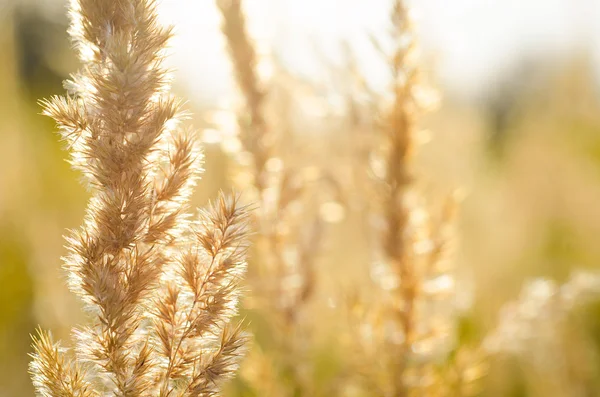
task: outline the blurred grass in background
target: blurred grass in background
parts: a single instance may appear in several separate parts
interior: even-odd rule
[[[500,305],[516,297],[525,280],[543,275],[564,282],[573,269],[598,269],[600,265],[600,205],[600,101],[590,59],[584,52],[579,57],[563,59],[530,58],[498,80],[499,84],[476,102],[446,95],[441,109],[424,122],[433,132],[433,140],[420,151],[418,162],[428,196],[460,187],[467,193],[460,212],[459,231],[460,242],[459,261],[460,273],[471,287],[464,297],[473,301],[473,309],[464,314],[463,338],[480,339],[494,326]],[[37,325],[51,329],[61,339],[80,317],[79,305],[67,290],[60,269],[60,257],[65,254],[61,237],[67,229],[79,226],[88,194],[78,182],[80,176],[69,168],[50,119],[39,116],[38,99],[62,92],[61,82],[77,67],[65,33],[67,18],[48,17],[34,7],[4,6],[0,15],[0,185],[0,396],[33,396],[27,370],[30,336]],[[349,210],[342,222],[333,225],[327,257],[320,265],[325,300],[334,296],[340,287],[359,280],[366,270],[358,268],[365,259],[345,251],[347,239],[361,239],[356,229],[360,215]],[[481,394],[485,396],[538,396],[545,380],[529,376],[528,369],[514,360],[493,359]],[[205,147],[207,171],[194,202],[199,206],[219,188],[226,187],[227,163],[218,146]],[[600,306],[592,305],[575,314],[588,341],[584,348],[600,355]],[[325,350],[310,353],[320,375],[325,379],[340,366],[344,353]],[[339,123],[337,129],[328,131],[326,138],[336,143],[345,132]],[[176,74],[176,85],[184,97],[192,96],[185,89],[185,75]],[[600,390],[598,372],[587,375],[592,392]],[[240,395],[252,395],[239,379],[232,387]],[[331,269],[349,269],[341,279],[333,279]],[[331,320],[326,309],[319,309],[324,324]],[[211,104],[197,104],[197,114],[210,109]],[[263,327],[260,318],[251,318],[256,329]],[[268,330],[264,330],[263,344],[269,345]],[[328,336],[324,334],[322,345],[326,347]],[[194,124],[203,126],[199,116]],[[321,153],[314,158],[328,158]]]

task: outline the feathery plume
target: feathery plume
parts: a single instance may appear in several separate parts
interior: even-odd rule
[[[68,357],[58,344],[53,343],[52,339],[50,334],[40,330],[38,333],[38,341],[35,346],[35,351],[32,355],[33,360],[30,366],[30,370],[33,378],[33,383],[40,395],[47,397],[64,396],[91,397],[100,396],[93,389],[89,383],[85,378],[85,373],[72,357]]]
[[[54,118],[71,153],[71,164],[83,173],[93,191],[83,226],[66,237],[69,254],[64,260],[70,288],[83,299],[92,315],[92,324],[75,329],[77,344],[75,356],[90,366],[90,375],[84,375],[43,333],[34,343],[36,354],[31,368],[36,387],[42,395],[103,395],[108,393],[120,396],[169,395],[176,393],[192,396],[203,395],[193,385],[207,381],[214,395],[222,379],[232,374],[237,356],[241,354],[244,337],[242,331],[230,332],[228,327],[236,308],[239,280],[245,269],[247,209],[222,196],[211,210],[202,213],[199,220],[191,222],[187,213],[190,194],[200,172],[200,159],[194,131],[182,129],[179,125],[186,116],[180,101],[169,96],[169,76],[163,65],[165,49],[172,30],[158,25],[155,0],[72,0],[70,34],[84,67],[65,84],[69,93],[66,97],[56,97],[44,102],[44,114]],[[207,357],[220,357],[219,371],[201,371]]]

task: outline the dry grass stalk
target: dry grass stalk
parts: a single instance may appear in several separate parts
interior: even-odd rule
[[[274,124],[267,113],[267,98],[272,92],[261,79],[258,72],[259,56],[247,30],[242,0],[216,0],[223,17],[222,29],[226,39],[237,82],[244,102],[238,113],[239,134],[242,151],[239,155],[241,165],[252,163],[252,168],[247,173],[252,177],[252,189],[261,207],[254,213],[258,232],[254,243],[258,277],[251,279],[257,300],[257,308],[263,310],[275,333],[273,337],[277,352],[271,356],[278,364],[280,376],[292,376],[293,386],[287,392],[292,393],[292,388],[310,389],[307,378],[300,374],[299,367],[305,364],[303,360],[305,341],[309,332],[306,322],[300,319],[315,289],[315,263],[320,249],[323,226],[319,214],[310,214],[309,201],[319,201],[309,195],[309,181],[304,173],[290,165],[281,146],[283,131],[275,134]],[[266,386],[258,386],[264,391]]]
[[[313,221],[295,222],[294,206],[305,206],[303,199],[306,192],[306,182],[301,174],[286,164],[278,148],[279,135],[274,133],[267,119],[265,107],[268,92],[261,81],[257,70],[258,56],[246,28],[246,21],[241,0],[218,0],[217,4],[223,16],[222,30],[226,38],[238,85],[244,100],[244,105],[238,115],[243,155],[251,159],[253,164],[252,177],[254,189],[260,204],[256,220],[259,233],[257,245],[260,261],[266,264],[266,274],[261,275],[268,278],[275,276],[270,284],[262,287],[270,288],[274,285],[278,287],[268,299],[278,304],[275,309],[282,313],[283,324],[293,324],[300,309],[309,299],[314,287],[314,260],[317,255],[322,228],[319,218],[315,217]]]
[[[391,105],[383,110],[379,128],[379,140],[372,152],[373,173],[376,177],[375,190],[378,206],[375,210],[376,223],[380,228],[380,237],[375,254],[374,274],[384,294],[382,304],[372,309],[363,331],[366,351],[375,362],[379,362],[384,367],[365,365],[368,388],[383,396],[429,396],[452,395],[441,373],[441,364],[450,349],[453,323],[452,300],[454,285],[451,262],[448,258],[449,244],[452,234],[450,226],[455,206],[452,200],[437,220],[428,213],[413,185],[413,161],[419,117],[428,107],[422,95],[425,91],[416,60],[417,44],[408,10],[402,0],[395,0],[391,14],[393,51],[389,62],[392,75]]]
[[[265,191],[272,183],[270,173],[266,163],[273,158],[275,144],[273,134],[268,127],[265,117],[265,101],[266,93],[257,72],[258,56],[252,43],[247,33],[246,22],[241,0],[217,0],[217,4],[223,16],[222,30],[227,42],[237,83],[245,102],[245,111],[238,116],[240,127],[240,138],[244,149],[251,154],[253,163],[253,183],[261,197]]]
[[[72,20],[70,32],[84,66],[66,85],[70,94],[44,102],[44,114],[54,118],[71,152],[73,166],[83,172],[92,190],[84,225],[66,238],[70,253],[64,260],[70,288],[83,299],[92,315],[91,325],[75,329],[76,352],[63,351],[43,332],[35,341],[31,371],[37,391],[43,396],[81,396],[104,395],[129,396],[208,396],[217,393],[223,379],[232,375],[246,339],[239,327],[230,325],[236,308],[239,281],[245,269],[247,210],[238,206],[238,200],[222,197],[195,222],[187,214],[189,199],[200,170],[195,132],[178,127],[184,116],[180,102],[169,96],[168,76],[162,64],[171,31],[159,26],[154,0],[72,0],[70,12]]]

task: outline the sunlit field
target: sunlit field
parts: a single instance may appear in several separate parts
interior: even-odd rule
[[[599,1],[536,1],[283,0],[0,0],[0,277],[0,397],[201,396],[319,397],[600,396],[600,389],[600,185],[600,35],[595,25],[600,9]]]

